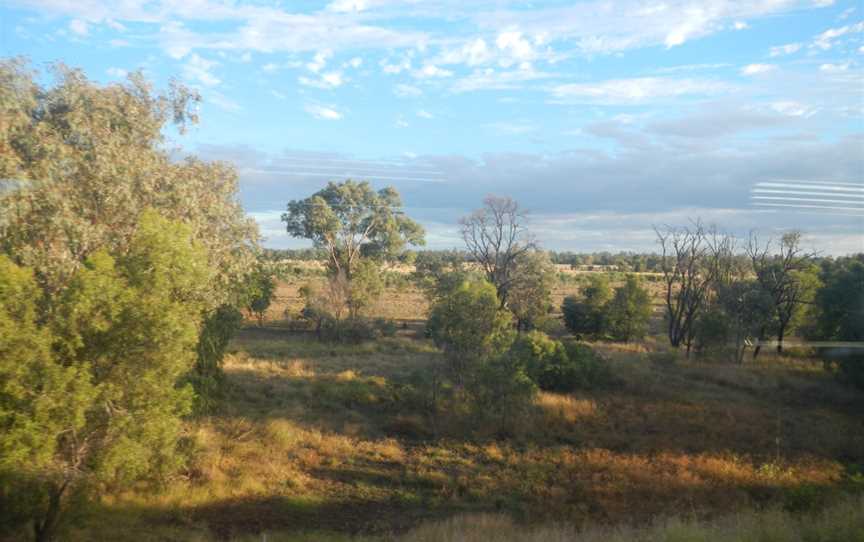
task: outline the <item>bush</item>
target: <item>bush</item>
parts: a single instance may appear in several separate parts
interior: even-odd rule
[[[564,392],[576,389],[589,389],[608,382],[610,374],[606,362],[587,345],[571,342],[564,343],[552,339],[540,332],[523,333],[515,340],[508,353],[508,357],[518,366],[543,390]]]
[[[385,337],[391,337],[395,336],[398,330],[398,327],[396,323],[393,319],[382,318],[378,318],[374,321],[373,325],[376,331],[380,336]]]
[[[565,324],[570,331],[578,336],[597,337],[605,333],[606,323],[605,314],[606,306],[612,295],[607,278],[603,275],[590,277],[590,284],[585,288],[581,299],[574,296],[569,296],[565,298],[561,308],[564,318]]]
[[[430,335],[438,346],[444,350],[451,372],[457,383],[462,384],[471,371],[484,360],[494,357],[506,350],[512,341],[512,334],[509,314],[501,309],[495,288],[492,284],[486,281],[466,281],[452,292],[442,298],[433,305],[427,326]]]
[[[632,340],[643,338],[647,332],[652,309],[648,292],[641,285],[638,279],[634,276],[627,276],[625,284],[615,290],[614,298],[605,306],[607,317],[607,332],[611,338],[615,340],[628,342]]]
[[[533,399],[537,391],[537,385],[525,372],[521,366],[508,356],[501,356],[482,363],[474,374],[468,388],[473,414],[485,425],[485,429],[497,434],[512,433],[525,418],[533,403]]]

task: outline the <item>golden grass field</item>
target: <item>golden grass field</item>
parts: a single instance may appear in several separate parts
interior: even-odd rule
[[[235,340],[225,364],[230,390],[219,413],[187,424],[193,460],[185,472],[159,491],[139,490],[105,496],[87,520],[70,531],[74,540],[538,540],[797,540],[801,533],[817,533],[801,540],[864,540],[864,487],[864,396],[835,382],[819,365],[804,358],[782,359],[765,356],[759,363],[740,366],[682,361],[675,367],[652,366],[645,354],[664,342],[659,336],[634,345],[594,344],[608,358],[618,384],[607,389],[569,394],[540,393],[529,419],[506,438],[497,438],[479,427],[431,426],[428,419],[401,401],[402,385],[441,361],[441,355],[418,331],[427,307],[421,294],[412,288],[389,289],[377,313],[407,323],[397,336],[355,346],[321,344],[286,324],[299,309],[299,280],[282,284],[263,328],[250,323]],[[555,289],[558,300],[579,288],[568,283]]]

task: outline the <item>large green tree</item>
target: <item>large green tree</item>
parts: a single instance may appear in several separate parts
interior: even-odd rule
[[[6,256],[0,256],[0,482],[0,509],[11,511],[0,528],[16,530],[24,520],[31,523],[36,540],[52,540],[70,499],[105,486],[119,487],[144,478],[163,478],[183,464],[179,448],[183,416],[190,412],[194,394],[185,377],[195,365],[199,327],[212,273],[204,246],[194,240],[189,225],[167,220],[154,211],[144,211],[125,253],[113,255],[103,248],[90,254],[70,278],[63,292],[54,296],[40,287],[31,269],[16,264]],[[52,310],[40,318],[38,307],[49,303]]]
[[[408,245],[424,245],[424,232],[421,226],[403,214],[401,197],[394,188],[388,187],[375,191],[368,182],[358,182],[347,180],[340,183],[330,182],[326,187],[307,198],[289,202],[282,218],[290,235],[311,240],[315,246],[326,250],[330,271],[335,274],[343,272],[349,281],[363,256],[386,259],[396,256]]]
[[[227,340],[213,333],[230,331],[229,323],[238,321],[228,306],[245,306],[243,279],[253,266],[258,234],[255,222],[246,216],[237,197],[237,174],[231,165],[219,162],[204,162],[193,157],[173,160],[165,134],[176,128],[181,133],[189,123],[196,122],[195,107],[200,97],[194,92],[173,82],[164,94],[157,94],[140,73],[132,73],[125,83],[100,86],[87,79],[82,72],[59,64],[52,67],[53,84],[45,86],[42,77],[20,59],[0,60],[0,178],[5,182],[0,194],[0,253],[5,253],[17,264],[31,268],[39,285],[49,294],[39,310],[50,312],[52,303],[93,253],[104,250],[113,255],[127,253],[144,210],[155,209],[164,217],[186,223],[195,239],[205,248],[206,265],[215,270],[201,286],[208,291],[202,309],[206,317],[200,337],[197,381],[200,390],[211,389],[220,375],[221,345]]]
[[[806,328],[806,334],[808,338],[820,341],[842,343],[835,346],[825,346],[819,349],[824,357],[839,362],[841,370],[847,380],[860,388],[864,389],[864,354],[859,346],[855,344],[864,341],[864,254],[858,254],[854,256],[823,262],[820,276],[824,285],[816,292],[809,316],[810,323]]]

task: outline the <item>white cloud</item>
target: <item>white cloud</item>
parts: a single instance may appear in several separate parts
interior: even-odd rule
[[[79,19],[73,19],[69,24],[69,30],[75,34],[79,36],[84,37],[89,34],[89,26],[87,22],[83,20]]]
[[[506,67],[517,61],[528,61],[533,60],[536,56],[533,46],[528,40],[524,38],[522,33],[517,31],[501,32],[496,40],[496,44],[499,49],[509,54],[510,58],[506,58],[499,61],[501,65]]]
[[[392,62],[387,59],[382,59],[379,63],[384,73],[389,74],[397,74],[411,69],[411,60],[408,56],[404,56],[396,62]]]
[[[778,101],[770,104],[771,109],[783,115],[794,117],[801,117],[808,118],[818,112],[818,109],[795,101]]]
[[[270,93],[271,95],[280,100],[284,100],[287,99],[287,95],[281,92],[271,88]]]
[[[749,64],[741,69],[741,74],[749,76],[759,75],[769,73],[777,70],[777,66],[772,64]]]
[[[825,63],[819,66],[819,70],[824,73],[837,73],[846,72],[852,64],[849,62],[839,64]]]
[[[491,68],[478,69],[454,82],[450,89],[452,92],[459,93],[480,90],[501,90],[521,88],[527,82],[554,77],[555,74],[537,71],[530,63],[526,62],[519,65],[516,69],[498,70]]]
[[[539,129],[536,125],[526,122],[501,121],[487,124],[486,127],[490,129],[499,135],[522,135],[536,131]]]
[[[224,95],[214,90],[209,90],[204,96],[205,102],[209,103],[229,113],[238,113],[243,109],[240,104]]]
[[[128,75],[128,71],[124,69],[115,67],[109,67],[105,72],[110,76],[116,78],[124,78]]]
[[[410,97],[418,97],[422,95],[423,91],[419,88],[415,86],[401,83],[395,86],[393,91],[396,96],[405,98]]]
[[[266,72],[267,73],[272,73],[278,70],[279,66],[275,63],[270,62],[262,66],[262,71]]]
[[[198,82],[206,86],[211,87],[219,85],[222,81],[210,72],[218,63],[214,61],[210,61],[200,57],[197,53],[193,53],[183,66],[183,73],[185,78],[193,82]]]
[[[864,32],[864,21],[851,25],[847,25],[837,28],[828,29],[817,36],[813,42],[812,47],[824,50],[829,50],[837,39],[848,34]]]
[[[420,69],[412,72],[413,76],[417,78],[444,78],[453,76],[453,72],[449,70],[441,68],[433,64],[426,64]]]
[[[425,110],[422,109],[417,111],[416,115],[421,118],[427,119],[431,119],[435,116],[429,112]]]
[[[564,84],[551,87],[550,91],[557,102],[572,103],[625,104],[641,103],[659,99],[679,97],[689,95],[714,95],[733,89],[728,84],[711,80],[646,77],[640,78],[608,80],[591,83]]]
[[[339,13],[354,12],[361,12],[368,8],[368,2],[365,0],[335,0],[326,6],[326,10]]]
[[[318,52],[314,55],[313,60],[306,64],[307,69],[313,73],[317,73],[324,68],[328,60],[333,54],[331,50],[323,50]]]
[[[791,43],[783,45],[771,47],[769,51],[769,57],[775,57],[785,55],[792,54],[798,51],[802,48],[802,43]]]
[[[732,27],[736,30],[743,30],[749,28],[749,26],[747,22],[743,21],[735,21]]]
[[[299,76],[298,80],[302,85],[307,86],[324,89],[332,89],[337,88],[346,82],[341,72],[337,71],[325,72],[318,77],[312,78],[304,76]]]
[[[363,59],[360,57],[353,57],[348,61],[343,64],[344,68],[349,66],[355,69],[361,67],[363,63]]]
[[[303,108],[306,112],[315,118],[321,120],[341,120],[344,115],[333,107],[329,107],[316,104],[308,104]]]
[[[407,128],[409,125],[407,121],[401,116],[399,116],[395,121],[395,126],[399,128]]]

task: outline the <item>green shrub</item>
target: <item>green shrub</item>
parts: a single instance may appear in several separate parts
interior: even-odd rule
[[[393,319],[382,318],[378,318],[374,321],[373,325],[378,334],[384,337],[391,337],[395,336],[398,330],[398,327],[396,323]]]
[[[615,289],[614,297],[605,305],[606,315],[606,331],[612,339],[627,342],[643,338],[647,332],[652,309],[649,294],[641,285],[637,277],[627,275],[625,284]]]
[[[612,296],[608,280],[604,275],[590,277],[590,283],[582,292],[582,297],[569,296],[564,299],[561,309],[564,317],[565,324],[570,331],[577,336],[594,337],[602,336],[605,332],[606,326],[606,306]]]
[[[552,339],[541,332],[522,333],[514,342],[508,353],[508,357],[516,364],[542,389],[549,391],[571,391],[575,389],[589,389],[610,381],[610,372],[604,359],[598,355],[589,346],[573,341],[564,343]]]
[[[453,291],[439,300],[433,305],[427,325],[429,333],[439,347],[443,349],[452,375],[457,383],[463,383],[473,369],[486,359],[494,357],[506,350],[512,341],[512,335],[509,312],[501,310],[495,287],[487,281],[466,281]]]
[[[525,372],[521,366],[508,356],[501,356],[482,363],[475,372],[467,388],[470,398],[472,410],[477,420],[483,423],[483,429],[498,434],[511,434],[516,432],[530,410],[538,386]]]

